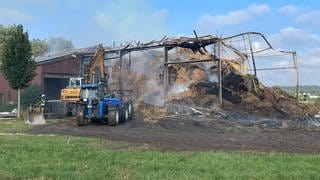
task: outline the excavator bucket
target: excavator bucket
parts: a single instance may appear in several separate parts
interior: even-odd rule
[[[25,121],[25,123],[30,124],[37,125],[41,124],[45,124],[46,122],[44,116],[44,108],[42,107],[29,107],[26,112]]]

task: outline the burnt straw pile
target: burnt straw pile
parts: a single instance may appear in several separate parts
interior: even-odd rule
[[[317,107],[297,102],[295,97],[291,96],[277,87],[267,87],[260,83],[258,79],[251,75],[245,75],[239,72],[235,65],[236,63],[227,59],[223,59],[222,68],[222,87],[223,105],[220,107],[219,94],[219,86],[217,72],[217,65],[214,61],[210,62],[203,62],[180,64],[173,64],[169,66],[169,87],[166,92],[163,83],[163,75],[164,69],[163,64],[163,56],[161,51],[150,51],[152,52],[132,54],[132,62],[124,58],[124,68],[122,73],[124,89],[132,89],[136,105],[136,110],[142,112],[145,120],[173,115],[194,115],[209,116],[214,113],[223,116],[227,116],[230,114],[236,114],[240,116],[246,116],[266,118],[273,118],[291,120],[296,120],[302,117],[311,116],[319,112],[319,108]],[[118,77],[119,73],[118,62],[114,61],[110,67],[109,72],[110,76],[109,87],[116,89],[118,84],[118,78],[111,77]],[[179,61],[189,59],[191,53],[185,52],[177,51],[169,55],[169,59],[173,61]],[[200,59],[204,57],[199,56]]]

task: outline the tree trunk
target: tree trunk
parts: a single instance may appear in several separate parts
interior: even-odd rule
[[[18,89],[18,101],[17,114],[17,118],[20,118],[20,86]]]

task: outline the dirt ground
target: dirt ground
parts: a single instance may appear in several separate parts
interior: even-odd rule
[[[95,137],[107,141],[127,143],[126,147],[130,150],[130,146],[143,146],[150,150],[171,151],[237,151],[270,152],[307,153],[320,153],[320,133],[319,129],[311,128],[303,128],[284,122],[276,123],[272,121],[253,121],[258,123],[241,123],[229,120],[220,120],[210,117],[196,117],[178,116],[162,117],[161,120],[156,118],[152,121],[144,121],[143,116],[138,114],[134,120],[112,127],[105,125],[98,125],[92,124],[88,126],[78,127],[73,120],[57,120],[51,121],[45,125],[37,126],[32,129],[30,133],[41,134],[53,134],[68,135],[86,137]]]

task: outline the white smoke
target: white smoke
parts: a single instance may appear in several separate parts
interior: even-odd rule
[[[133,52],[124,56],[123,55],[124,79],[124,87],[133,90],[135,98],[142,102],[156,106],[163,106],[167,97],[170,97],[178,95],[189,90],[190,84],[202,80],[208,80],[212,82],[217,82],[217,75],[210,70],[213,64],[207,63],[202,63],[195,65],[191,65],[189,64],[180,69],[176,69],[173,67],[169,68],[170,85],[167,93],[165,92],[163,76],[164,70],[164,53],[162,48],[157,50],[153,50],[138,52]],[[183,51],[175,54],[173,52],[169,52],[169,59],[171,62],[178,61],[186,61],[188,58],[188,52]],[[113,74],[117,77],[110,77],[109,81],[113,81],[116,85],[118,80],[118,74]],[[174,71],[179,71],[178,79],[175,79]],[[132,58],[130,63],[129,56]],[[119,66],[113,66],[114,69]]]
[[[219,81],[218,76],[216,73],[211,73],[213,74],[208,74],[207,76],[209,81],[212,82],[218,82]]]
[[[169,92],[167,93],[172,94],[177,94],[182,93],[189,90],[189,88],[188,88],[191,83],[191,80],[190,83],[178,84],[174,85],[171,87],[170,88]]]
[[[73,49],[74,48],[71,40],[68,40],[62,37],[52,37],[50,38],[46,41],[48,50],[49,53],[63,51],[69,51]]]
[[[165,95],[163,87],[159,85],[159,83],[152,79],[151,79],[147,81],[145,85],[146,85],[147,90],[139,100],[149,104],[156,106],[163,106],[165,100],[164,93]]]
[[[139,101],[156,106],[163,106],[165,97],[164,98],[165,93],[163,85],[163,81],[160,77],[163,72],[163,65],[162,67],[163,59],[163,51],[159,50],[152,50],[145,52],[133,52],[130,54],[131,58],[131,63],[129,59],[129,54],[123,57],[124,62],[124,66],[126,70],[132,72],[130,73],[142,75],[146,79],[140,84],[133,84],[135,79],[131,79],[131,81],[127,81],[128,87],[132,86],[136,87],[139,86],[138,90],[138,97]],[[130,80],[130,77],[125,78]]]

